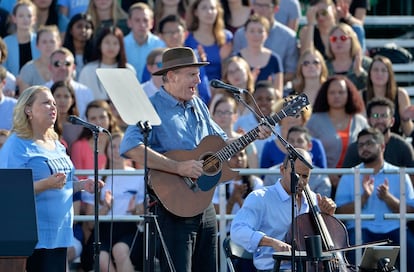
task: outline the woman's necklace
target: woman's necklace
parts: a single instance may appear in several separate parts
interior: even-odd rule
[[[335,130],[344,130],[347,126],[349,121],[349,117],[347,115],[345,118],[339,119],[335,119],[331,118],[335,128],[337,129]]]

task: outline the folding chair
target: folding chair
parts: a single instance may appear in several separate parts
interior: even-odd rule
[[[229,236],[228,236],[224,239],[223,243],[223,247],[226,257],[226,259],[230,272],[235,272],[235,269],[233,264],[233,260],[238,259],[253,259],[253,254],[247,251],[242,247],[238,245],[232,241],[231,240]]]

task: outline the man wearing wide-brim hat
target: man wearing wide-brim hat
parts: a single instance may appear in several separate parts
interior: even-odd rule
[[[191,48],[185,47],[167,49],[162,55],[162,69],[152,75],[163,75],[163,85],[158,92],[153,95],[150,100],[161,120],[161,125],[153,127],[148,139],[147,165],[151,170],[149,183],[154,191],[150,190],[157,204],[153,206],[153,211],[158,217],[160,228],[173,264],[176,271],[188,272],[192,271],[211,272],[217,271],[216,265],[217,247],[217,228],[215,211],[210,198],[207,203],[198,214],[187,215],[201,200],[188,201],[185,196],[179,196],[174,189],[185,184],[184,189],[189,190],[188,195],[206,196],[203,192],[199,193],[192,191],[182,177],[192,178],[195,182],[203,173],[203,163],[197,154],[192,158],[188,156],[170,156],[173,151],[186,150],[188,155],[190,150],[194,150],[206,136],[217,135],[227,140],[225,133],[210,117],[208,108],[197,95],[197,86],[200,82],[199,68],[209,62],[199,62]],[[140,165],[144,165],[145,149],[143,135],[137,126],[129,126],[120,147],[121,154],[138,162]],[[171,271],[166,258],[162,252],[160,258],[161,271]],[[260,137],[265,138],[271,133],[268,129],[260,128]],[[168,206],[171,203],[180,206],[181,211]],[[217,146],[211,146],[211,151],[217,151]],[[208,192],[214,192],[214,185]],[[162,179],[157,179],[162,172]],[[176,195],[169,195],[173,190]],[[171,150],[168,155],[162,155]]]

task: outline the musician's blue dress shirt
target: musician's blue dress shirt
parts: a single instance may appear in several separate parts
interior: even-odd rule
[[[161,87],[159,92],[150,97],[150,101],[161,119],[161,126],[153,126],[148,141],[150,147],[157,152],[162,153],[172,150],[191,150],[195,148],[203,138],[209,135],[219,135],[224,139],[228,139],[225,133],[211,118],[207,107],[201,99],[195,96],[192,100],[184,103],[180,102],[168,93]],[[133,125],[128,127],[120,147],[120,154],[124,155],[128,151],[140,145],[144,144],[144,139],[140,130],[137,126]]]
[[[286,234],[290,229],[292,220],[291,205],[292,204],[291,197],[282,186],[280,180],[273,185],[256,190],[249,194],[245,200],[241,208],[236,215],[232,222],[230,233],[233,241],[254,254],[254,264],[257,269],[262,270],[271,270],[274,266],[274,260],[272,255],[275,251],[272,247],[266,246],[259,246],[260,242],[265,235],[285,242]],[[300,209],[295,211],[296,216],[297,215],[309,212],[309,206],[303,193]],[[291,265],[286,263],[281,266],[282,269],[288,269]],[[315,193],[311,192],[311,196],[314,202],[317,202]],[[291,241],[286,241],[288,244]]]

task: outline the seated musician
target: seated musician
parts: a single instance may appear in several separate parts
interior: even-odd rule
[[[280,171],[282,176],[275,184],[252,192],[246,198],[242,207],[236,215],[232,223],[230,232],[232,241],[244,247],[248,251],[254,253],[254,264],[257,269],[262,272],[272,271],[274,266],[274,262],[272,254],[275,252],[290,251],[291,247],[284,239],[290,228],[292,220],[291,211],[292,198],[291,187],[291,166],[289,162],[288,155],[280,167]],[[303,189],[308,183],[311,171],[303,162],[297,159],[294,164],[295,170],[299,177],[298,187],[295,207],[297,215],[309,212],[309,206],[304,195]],[[321,211],[330,215],[334,214],[336,206],[333,200],[311,192],[311,196],[318,205]],[[303,157],[310,165],[312,161],[310,154],[306,151],[298,148],[297,150]],[[281,269],[287,269],[291,266],[282,265]]]

